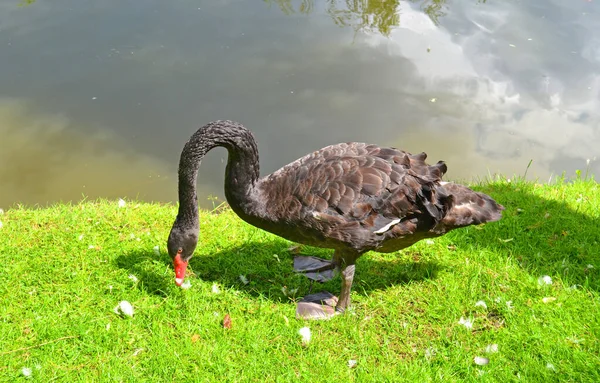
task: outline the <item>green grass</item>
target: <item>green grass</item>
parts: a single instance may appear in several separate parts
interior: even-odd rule
[[[326,382],[380,381],[385,382],[480,382],[600,382],[600,260],[600,187],[592,179],[546,185],[498,179],[475,187],[489,194],[507,207],[501,222],[458,230],[430,243],[422,242],[395,254],[370,253],[359,259],[352,296],[354,309],[329,321],[302,321],[295,319],[295,300],[283,294],[280,288],[298,289],[298,296],[308,293],[308,281],[292,272],[291,243],[245,224],[228,209],[201,213],[201,242],[190,265],[194,273],[190,290],[177,289],[165,242],[176,211],[174,206],[131,202],[120,209],[116,201],[100,201],[33,209],[15,207],[0,215],[0,370],[0,381],[115,382],[209,381],[224,382]],[[136,313],[131,319],[118,316],[112,310],[122,299],[132,303]],[[303,325],[312,329],[312,342],[303,347],[298,331]],[[338,294],[340,286],[338,278],[321,287]],[[301,252],[329,256],[328,251],[303,247]],[[222,328],[224,314],[232,316],[232,329]],[[472,330],[458,323],[461,316],[473,320]],[[475,365],[475,356],[489,357],[489,365]],[[537,279],[546,274],[554,283],[541,286]],[[485,353],[485,347],[497,343],[498,353]],[[32,378],[23,377],[22,367],[32,368]],[[485,301],[487,308],[474,306],[479,299]],[[349,359],[357,360],[356,368],[348,368]],[[249,278],[246,286],[239,279],[240,273]],[[212,293],[213,283],[220,288],[221,294]],[[557,298],[544,304],[545,297]]]

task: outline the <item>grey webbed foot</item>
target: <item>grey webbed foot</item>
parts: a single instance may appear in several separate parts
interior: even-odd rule
[[[296,318],[299,319],[311,319],[315,320],[322,319],[329,319],[338,313],[335,308],[338,302],[338,298],[330,293],[325,291],[305,296],[302,300],[297,303]]]
[[[309,279],[320,282],[325,282],[333,279],[338,268],[336,264],[331,261],[311,256],[296,256],[294,259],[294,270],[297,272],[302,273]]]

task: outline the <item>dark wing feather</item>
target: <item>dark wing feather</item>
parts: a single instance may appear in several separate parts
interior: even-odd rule
[[[310,154],[284,167],[263,180],[262,189],[270,202],[266,208],[266,214],[272,221],[289,223],[297,233],[291,233],[289,228],[278,228],[271,231],[288,238],[297,239],[302,235],[305,243],[318,231],[320,238],[331,238],[345,242],[352,242],[353,247],[370,247],[375,242],[413,233],[417,230],[429,230],[443,218],[452,201],[438,182],[447,169],[443,162],[430,166],[425,163],[426,153],[414,155],[392,148],[386,148],[360,143],[347,143],[330,146]],[[384,232],[376,233],[383,228]]]

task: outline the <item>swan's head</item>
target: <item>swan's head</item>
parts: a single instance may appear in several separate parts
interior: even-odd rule
[[[192,229],[184,229],[177,225],[174,225],[170,233],[168,240],[168,251],[173,261],[175,272],[175,281],[178,286],[181,286],[184,280],[186,270],[188,263],[194,252],[198,241],[198,231],[196,228]]]

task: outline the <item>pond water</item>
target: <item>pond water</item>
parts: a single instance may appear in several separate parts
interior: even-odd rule
[[[313,150],[336,142],[361,141],[397,147],[414,152],[426,151],[432,163],[442,159],[448,162],[448,179],[472,179],[496,173],[524,175],[530,161],[527,177],[545,180],[565,172],[570,176],[577,169],[600,175],[600,0],[573,0],[484,1],[473,0],[397,1],[185,0],[170,2],[159,0],[40,0],[27,4],[5,0],[0,5],[0,207],[7,208],[18,202],[30,205],[100,197],[166,201],[176,201],[176,167],[183,144],[198,127],[214,119],[237,119],[256,133],[264,175]],[[205,208],[223,199],[225,149],[211,151],[200,169],[199,200]]]

